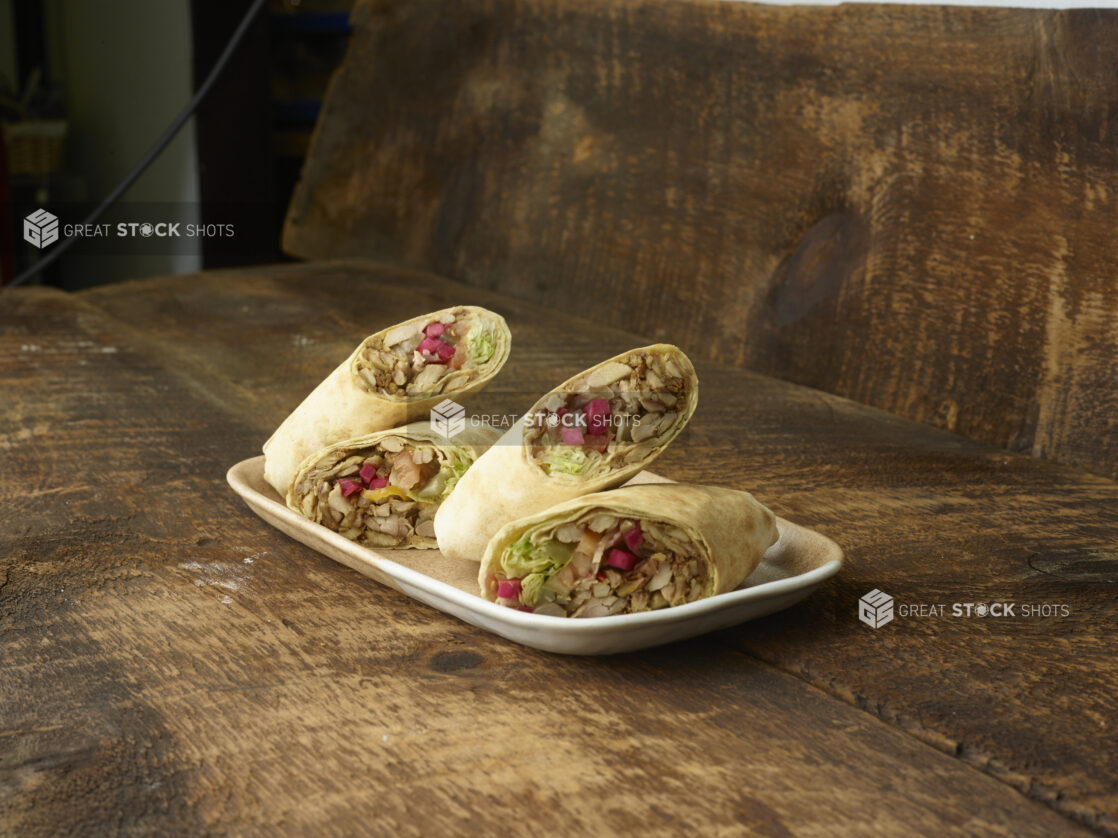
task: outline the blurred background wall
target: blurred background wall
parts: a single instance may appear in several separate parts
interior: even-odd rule
[[[210,71],[252,0],[0,0],[0,121],[4,122],[5,142],[0,150],[0,280],[7,281],[46,254],[22,239],[22,218],[41,207],[67,223],[76,223],[124,177],[178,113]],[[329,77],[342,61],[350,32],[348,19],[353,0],[272,0],[256,19],[200,110],[103,221],[167,221],[225,227],[235,234],[160,241],[153,239],[91,240],[78,243],[40,277],[47,284],[73,289],[119,280],[286,259],[279,248],[283,214],[298,176]]]
[[[211,68],[252,0],[0,0],[0,118],[6,141],[0,145],[0,285],[45,255],[22,238],[23,217],[42,207],[69,223],[79,221],[131,168],[184,105]],[[269,0],[196,116],[104,220],[162,220],[227,226],[235,235],[171,240],[82,241],[40,276],[44,283],[72,289],[131,278],[285,260],[279,245],[284,212],[297,180],[328,81],[344,57],[350,33],[348,15],[354,0]],[[980,5],[1068,7],[1102,5],[1090,0],[991,0]]]
[[[69,127],[63,170],[70,173],[69,197],[78,201],[96,201],[106,195],[136,163],[194,92],[190,0],[96,0],[46,0],[45,7],[45,51],[51,78],[61,81]],[[178,213],[185,222],[198,222],[199,183],[194,121],[190,121],[121,200],[125,203],[168,203],[182,205]],[[86,253],[83,259],[62,260],[62,283],[68,287],[82,287],[125,278],[173,274],[199,270],[202,266],[201,240],[189,239],[178,242],[174,253]]]
[[[15,33],[13,23],[13,0],[0,0],[0,79],[14,80],[17,76]]]

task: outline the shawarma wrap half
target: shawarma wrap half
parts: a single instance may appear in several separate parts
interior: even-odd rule
[[[485,425],[465,428],[450,441],[430,428],[428,422],[418,422],[404,427],[386,430],[333,444],[306,459],[296,473],[286,499],[289,508],[359,543],[375,547],[436,548],[433,515],[477,458],[499,437],[499,432]]]
[[[511,334],[503,317],[477,306],[456,306],[417,317],[370,335],[289,415],[264,445],[266,480],[283,496],[287,496],[295,471],[306,457],[335,442],[402,425],[426,415],[437,403],[448,398],[458,399],[483,387],[504,365],[511,349]]]
[[[688,357],[675,346],[660,344],[634,349],[603,362],[566,381],[541,399],[477,462],[436,514],[436,529],[440,550],[449,557],[480,561],[490,538],[506,523],[533,514],[568,499],[622,484],[652,462],[687,424],[697,404],[698,386],[696,373]]]
[[[479,573],[480,594],[491,601],[549,616],[594,617],[643,612],[691,602],[735,589],[746,579],[778,536],[773,513],[746,492],[710,486],[682,484],[642,484],[584,496],[504,526],[488,544]]]

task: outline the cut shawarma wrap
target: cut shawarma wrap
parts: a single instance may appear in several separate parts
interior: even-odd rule
[[[483,456],[459,484],[459,490],[441,506],[435,520],[440,550],[448,557],[480,561],[490,538],[506,523],[533,514],[571,498],[622,484],[654,460],[687,424],[697,404],[698,384],[693,365],[681,350],[665,343],[634,349],[603,362],[566,381],[542,398]]]
[[[529,517],[505,525],[488,544],[478,577],[482,596],[503,605],[558,617],[595,617],[640,612],[684,604],[735,589],[746,579],[778,536],[773,513],[746,492],[701,485],[661,483],[629,486],[576,498]]]
[[[473,463],[501,434],[486,425],[468,426],[449,440],[431,429],[426,421],[399,428],[384,430],[334,444],[306,458],[296,473],[286,498],[289,507],[313,521],[367,546],[436,548],[433,516]]]
[[[295,471],[306,457],[335,442],[406,424],[428,414],[433,406],[448,398],[459,399],[481,388],[499,372],[509,356],[512,336],[503,317],[476,306],[456,306],[420,316],[375,333],[363,341],[348,358],[311,392],[264,445],[266,479],[283,497],[288,494]]]

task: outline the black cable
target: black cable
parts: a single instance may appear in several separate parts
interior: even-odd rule
[[[138,163],[82,223],[82,226],[93,224],[135,181],[162,152],[201,103],[235,51],[252,21],[267,0],[254,0],[242,19],[203,83],[180,113]],[[51,265],[81,237],[71,236],[64,240],[46,256],[11,282],[6,287],[11,288],[24,284]]]

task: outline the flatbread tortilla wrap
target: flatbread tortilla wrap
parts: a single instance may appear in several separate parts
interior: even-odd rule
[[[603,362],[566,381],[541,399],[477,462],[436,514],[436,531],[440,550],[448,557],[480,561],[490,538],[505,524],[578,496],[622,484],[654,460],[688,423],[698,401],[698,381],[692,364],[681,350],[665,343],[634,349]]]
[[[406,424],[428,414],[433,406],[448,398],[459,399],[480,389],[498,373],[509,356],[512,336],[503,317],[477,306],[456,306],[413,318],[369,336],[288,416],[262,448],[265,455],[265,479],[283,496],[287,496],[294,473],[306,457],[335,442]]]
[[[735,589],[757,566],[766,549],[778,540],[774,514],[746,492],[711,486],[662,483],[629,486],[576,498],[527,518],[505,525],[488,544],[479,573],[480,593],[489,600],[549,616],[594,617],[639,612],[683,604]]]
[[[464,473],[501,434],[488,426],[468,426],[450,441],[435,431],[425,421],[336,443],[306,458],[296,473],[286,497],[289,508],[355,541],[369,546],[436,548],[433,519],[438,506],[449,496]]]

